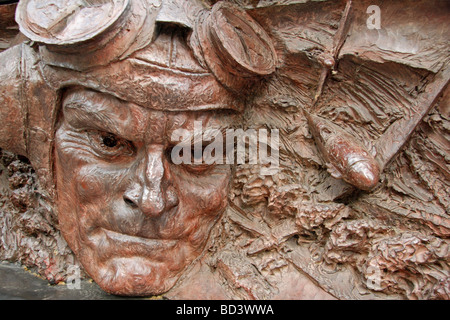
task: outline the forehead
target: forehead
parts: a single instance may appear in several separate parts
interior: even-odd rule
[[[193,130],[195,124],[201,123],[203,128],[213,128],[222,129],[228,127],[234,126],[239,122],[240,114],[232,110],[214,110],[182,111],[178,112],[155,110],[143,107],[133,103],[121,100],[111,95],[82,88],[70,89],[64,94],[63,101],[63,109],[64,119],[74,124],[99,126],[101,130],[109,131],[124,136],[129,139],[145,139],[150,137],[154,139],[164,139],[170,136],[173,131],[180,128],[189,130]]]

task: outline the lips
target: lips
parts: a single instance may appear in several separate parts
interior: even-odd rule
[[[124,234],[99,227],[87,236],[92,246],[94,246],[100,260],[107,260],[116,257],[134,257],[138,256],[147,258],[156,261],[167,262],[167,252],[176,249],[176,245],[180,242],[177,240],[155,239],[141,237]]]

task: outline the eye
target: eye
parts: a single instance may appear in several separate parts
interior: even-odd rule
[[[195,174],[201,174],[206,173],[212,169],[217,164],[212,163],[210,164],[205,162],[202,156],[203,154],[203,149],[201,155],[195,154],[194,149],[190,150],[186,148],[187,149],[180,149],[177,155],[180,160],[174,163],[172,157],[172,153],[173,147],[165,151],[169,160],[173,165],[177,165],[181,167],[186,171]],[[187,150],[189,150],[187,156],[183,153]],[[202,163],[198,163],[199,162],[200,159]]]
[[[135,152],[134,146],[132,142],[121,138],[114,134],[106,132],[98,131],[88,131],[88,135],[90,143],[94,151],[98,153],[99,156],[107,158],[116,158],[120,156],[132,156]]]
[[[104,136],[103,137],[103,145],[104,145],[109,148],[115,148],[119,143],[118,139],[113,135],[109,134]]]

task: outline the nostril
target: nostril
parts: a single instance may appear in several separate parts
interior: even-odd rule
[[[126,204],[133,208],[137,208],[139,206],[136,203],[129,198],[125,196],[124,195],[123,199]]]
[[[173,187],[169,187],[168,191],[167,192],[167,200],[168,206],[173,207],[178,206],[179,202],[179,199],[176,192],[175,191]]]

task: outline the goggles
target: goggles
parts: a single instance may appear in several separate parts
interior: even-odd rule
[[[157,23],[166,23],[177,24],[192,30],[190,46],[200,64],[210,70],[221,84],[228,89],[239,92],[250,86],[259,78],[275,72],[277,55],[270,38],[260,25],[241,8],[226,2],[218,2],[209,10],[195,0],[52,0],[45,1],[35,0],[21,0],[18,5],[16,16],[21,32],[30,39],[40,44],[40,54],[46,64],[78,71],[82,71],[109,64],[114,61],[121,61],[150,44],[154,39],[155,27]]]

